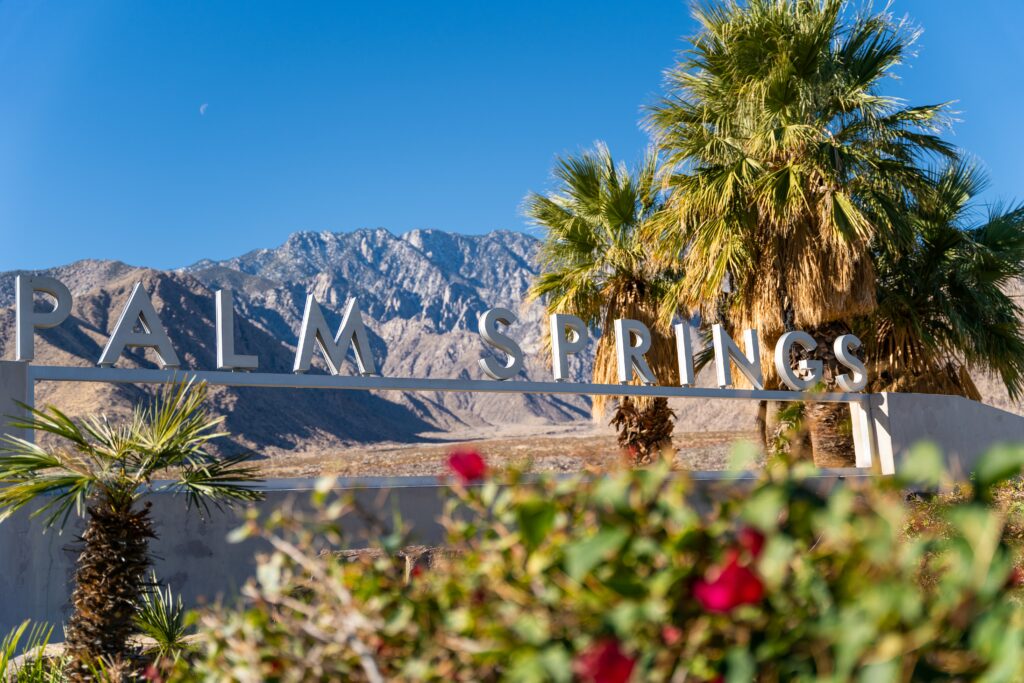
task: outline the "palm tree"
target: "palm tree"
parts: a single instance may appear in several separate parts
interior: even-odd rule
[[[147,407],[137,406],[127,420],[112,423],[104,416],[75,421],[53,406],[35,411],[13,425],[57,438],[49,446],[6,435],[0,457],[0,522],[28,504],[42,502],[32,515],[45,515],[46,526],[64,526],[73,512],[86,519],[72,597],[73,611],[66,629],[66,646],[70,661],[67,675],[74,681],[89,680],[97,666],[125,666],[129,657],[128,639],[132,632],[136,609],[145,588],[145,574],[150,564],[149,541],[155,535],[148,504],[139,504],[144,494],[153,489],[185,493],[190,508],[254,501],[263,495],[249,486],[256,481],[254,468],[244,464],[245,456],[218,459],[205,450],[211,441],[225,434],[216,431],[223,418],[210,418],[205,411],[206,385],[190,383],[165,386]],[[170,483],[153,484],[157,475],[170,477]]]
[[[876,276],[871,256],[873,243],[904,247],[912,241],[912,230],[904,217],[909,195],[927,183],[920,160],[954,153],[936,134],[946,122],[946,105],[908,106],[879,92],[881,81],[905,58],[917,32],[885,13],[852,12],[844,0],[719,0],[694,10],[701,27],[681,61],[667,74],[667,94],[650,110],[649,125],[672,171],[667,180],[670,190],[666,220],[653,222],[662,258],[677,265],[685,275],[671,290],[665,316],[687,309],[733,329],[752,327],[761,333],[767,384],[778,386],[770,356],[776,338],[785,331],[803,328],[820,341],[812,355],[825,362],[824,386],[830,389],[841,370],[830,351],[830,340],[850,330],[849,321],[874,310]],[[821,464],[847,464],[852,458],[852,440],[837,433],[842,405],[815,404],[808,408],[815,459]]]
[[[614,161],[606,146],[599,143],[593,151],[559,160],[554,173],[559,186],[547,195],[533,193],[526,199],[526,215],[545,232],[540,254],[541,271],[530,291],[530,299],[544,298],[549,312],[578,315],[588,326],[604,331],[598,341],[593,368],[593,380],[597,383],[618,383],[613,324],[616,318],[640,320],[652,331],[652,346],[646,357],[653,373],[663,383],[677,383],[678,367],[670,328],[659,320],[657,307],[669,283],[666,273],[654,267],[651,248],[642,238],[642,228],[662,207],[655,154],[651,151],[633,172]],[[620,398],[612,423],[618,428],[620,445],[629,451],[636,465],[648,462],[658,450],[670,446],[674,415],[665,398]],[[604,415],[606,398],[598,395],[592,400],[595,419]]]
[[[959,161],[934,174],[933,186],[914,202],[911,214],[918,237],[909,249],[894,252],[881,248],[875,259],[878,276],[878,306],[872,315],[859,320],[855,329],[865,342],[872,390],[954,394],[981,400],[969,371],[976,368],[997,373],[1015,401],[1024,393],[1024,312],[1008,292],[1009,285],[1024,275],[1024,205],[1010,209],[994,208],[980,220],[970,201],[984,188],[985,178],[973,165]]]

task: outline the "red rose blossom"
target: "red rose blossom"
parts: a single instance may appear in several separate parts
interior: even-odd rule
[[[765,542],[765,536],[759,531],[751,527],[746,527],[739,531],[738,538],[739,544],[750,553],[753,558],[758,558],[762,552]]]
[[[739,564],[738,559],[734,552],[721,570],[710,572],[695,583],[693,592],[694,596],[704,609],[711,612],[728,612],[740,605],[758,603],[764,596],[764,587],[758,576],[748,567]]]
[[[448,459],[448,467],[457,474],[464,483],[470,483],[478,481],[484,477],[487,467],[483,457],[478,453],[474,451],[456,451],[451,453]]]
[[[623,652],[618,641],[613,638],[607,638],[594,643],[576,658],[573,666],[574,672],[581,680],[587,683],[625,683],[629,680],[635,665],[635,660]]]
[[[662,639],[667,645],[672,646],[679,642],[683,638],[683,633],[681,629],[673,625],[664,625],[661,631]]]
[[[1019,588],[1024,586],[1024,571],[1019,567],[1014,567],[1009,576],[1006,583],[1006,587],[1011,588]]]

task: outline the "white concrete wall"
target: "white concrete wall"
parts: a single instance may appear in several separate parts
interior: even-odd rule
[[[193,607],[223,598],[230,601],[254,570],[256,554],[265,548],[258,539],[230,545],[226,539],[228,533],[240,524],[241,512],[212,508],[204,521],[195,509],[187,511],[184,497],[156,493],[148,497],[158,537],[151,545],[157,576],[181,594],[186,605]],[[53,529],[45,530],[40,518],[32,519],[28,511],[22,511],[0,524],[0,635],[27,619],[55,624],[59,640],[60,626],[69,614],[69,602],[80,520],[71,520],[62,534]],[[443,539],[443,531],[436,521],[441,514],[443,489],[433,478],[403,478],[398,481],[379,480],[373,481],[350,480],[342,486],[353,494],[357,503],[387,527],[396,508],[413,531],[412,543],[436,545]],[[303,482],[301,490],[279,482],[269,485],[266,500],[258,504],[261,511],[272,511],[291,499],[301,508],[308,502],[312,482]],[[367,526],[354,514],[345,523],[353,548],[366,546]]]
[[[950,472],[955,480],[966,481],[974,469],[978,459],[994,446],[1007,443],[1024,443],[1024,417],[958,396],[899,393],[883,393],[872,397],[871,416],[874,425],[878,456],[884,468],[888,462],[898,471],[902,460],[913,445],[927,440],[942,448]]]

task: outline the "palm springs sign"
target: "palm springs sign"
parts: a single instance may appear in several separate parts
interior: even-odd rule
[[[680,388],[659,387],[645,357],[653,339],[649,329],[638,320],[620,319],[613,321],[619,386],[569,383],[569,356],[582,352],[588,344],[588,329],[580,317],[554,313],[550,318],[553,383],[563,385],[563,391],[544,382],[503,382],[505,392],[515,385],[523,392],[629,394],[697,396],[709,391],[695,388],[692,342],[683,323],[674,325],[680,381]],[[349,299],[339,330],[332,334],[316,298],[310,294],[306,300],[293,366],[294,375],[302,375],[310,369],[315,349],[319,349],[332,376],[339,376],[349,347],[353,350],[359,376],[378,381],[338,385],[342,388],[361,388],[487,391],[478,380],[412,380],[386,383],[379,375],[357,300]],[[775,370],[791,392],[765,392],[757,332],[749,329],[743,332],[743,350],[720,325],[712,326],[717,384],[722,391],[733,384],[730,365],[735,365],[754,388],[754,392],[724,392],[719,396],[784,399],[783,395],[808,391],[822,379],[822,363],[818,360],[802,360],[795,369],[789,363],[794,346],[812,351],[818,343],[803,331],[790,331],[779,337],[774,350]],[[179,359],[148,294],[139,282],[134,286],[96,363],[100,369],[112,369],[125,350],[131,348],[153,349],[163,371],[180,369]],[[58,326],[71,314],[73,298],[67,286],[55,278],[41,275],[18,275],[16,281],[16,360],[30,362],[34,359],[34,331]],[[519,374],[525,357],[520,345],[502,329],[516,321],[514,314],[505,308],[491,308],[479,316],[479,333],[484,344],[504,355],[503,360],[488,352],[479,359],[479,367],[490,380],[508,380]],[[233,292],[226,288],[215,292],[217,371],[259,370],[259,356],[235,353]],[[862,342],[849,333],[834,340],[833,348],[837,362],[848,371],[835,379],[842,392],[861,392],[867,381],[865,365],[855,354]],[[78,368],[74,374],[50,373],[36,378],[108,381],[150,381],[151,377],[135,369],[122,376],[105,373],[91,377]],[[35,306],[35,294],[46,294],[54,301],[52,310],[38,311]],[[320,382],[276,383],[261,384],[267,386],[330,386]],[[216,383],[240,385],[262,385],[239,378]],[[852,400],[841,393],[815,399]],[[639,378],[642,386],[624,386]]]

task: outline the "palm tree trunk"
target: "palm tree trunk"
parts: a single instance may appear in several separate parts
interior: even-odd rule
[[[621,397],[610,424],[617,428],[619,445],[627,454],[633,467],[643,466],[651,463],[657,454],[671,448],[675,417],[675,413],[670,409],[666,398],[655,398],[649,401],[644,408],[638,408],[636,403],[629,397]]]
[[[140,512],[105,499],[88,508],[87,524],[81,539],[84,546],[78,559],[72,601],[73,611],[66,630],[66,648],[71,660],[66,671],[70,681],[94,681],[93,671],[99,662],[120,667],[126,665],[130,652],[127,641],[134,631],[133,619],[138,602],[143,592],[146,572],[150,564],[148,541],[155,536],[147,503]]]
[[[809,403],[805,414],[812,448],[814,463],[819,467],[855,467],[855,457],[851,418],[848,405],[841,403]],[[823,363],[823,383],[826,391],[837,391],[836,377],[846,371],[838,364],[831,344],[838,336],[851,332],[850,326],[843,322],[837,321],[820,325],[809,333],[817,342],[817,348],[809,355]]]
[[[769,454],[770,448],[768,433],[768,401],[762,399],[758,404],[758,409],[755,418],[755,427],[759,435],[760,442],[765,454]]]

